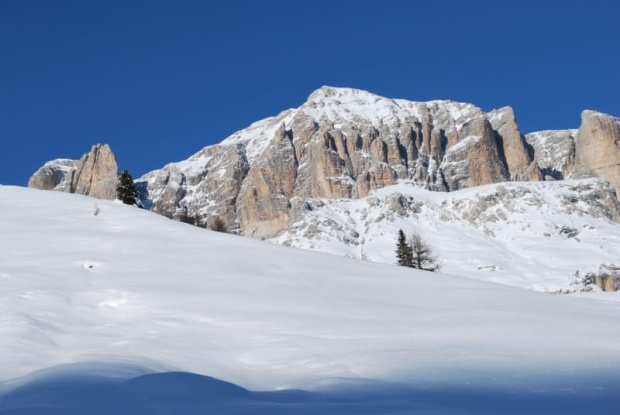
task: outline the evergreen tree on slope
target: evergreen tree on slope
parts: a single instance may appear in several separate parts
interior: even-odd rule
[[[412,267],[412,259],[411,250],[404,233],[402,230],[399,230],[398,234],[396,255],[397,257],[397,264],[401,266]]]
[[[131,175],[126,168],[122,173],[119,174],[119,180],[117,186],[117,198],[125,204],[139,206],[138,197],[138,191],[136,186]]]

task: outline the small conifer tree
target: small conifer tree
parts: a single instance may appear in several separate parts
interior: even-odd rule
[[[136,186],[131,175],[126,168],[122,173],[119,174],[119,178],[117,186],[117,198],[125,204],[137,206],[139,205],[138,200],[138,191]]]
[[[412,263],[411,258],[411,250],[404,233],[402,230],[399,230],[398,234],[396,255],[397,257],[397,265],[403,266],[410,267]]]

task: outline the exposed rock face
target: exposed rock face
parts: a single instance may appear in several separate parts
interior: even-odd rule
[[[505,165],[501,162],[500,153],[494,137],[495,133],[487,119],[482,117],[473,120],[465,125],[462,130],[463,138],[456,144],[448,148],[442,170],[447,185],[450,190],[477,186],[506,180],[507,174]]]
[[[573,172],[575,153],[575,139],[577,135],[577,130],[548,130],[532,133],[526,135],[526,140],[533,148],[535,157],[535,161],[539,167],[544,180],[560,180],[568,177]]]
[[[241,189],[237,203],[237,213],[240,225],[246,235],[257,237],[262,237],[273,234],[288,226],[289,220],[290,199],[293,193],[298,168],[294,149],[289,135],[283,125],[276,131],[273,142],[264,150],[260,159],[249,171]]]
[[[29,187],[45,190],[54,190],[91,196],[102,199],[112,200],[116,198],[116,191],[118,168],[114,155],[107,144],[103,145],[93,145],[90,152],[83,155],[80,161],[60,159],[48,162],[31,177],[28,184]]]
[[[169,217],[199,224],[208,223],[214,216],[224,220],[228,228],[255,237],[270,238],[285,230],[311,206],[306,200],[321,198],[357,198],[367,196],[371,191],[395,184],[400,180],[408,180],[431,190],[448,191],[503,181],[532,181],[570,176],[573,168],[574,140],[572,135],[550,133],[552,139],[542,140],[547,134],[522,136],[512,109],[507,107],[487,113],[470,104],[447,101],[416,102],[384,98],[364,91],[342,88],[323,87],[313,93],[302,106],[260,121],[234,134],[216,146],[208,147],[185,162],[172,164],[139,179],[145,205]]]
[[[620,120],[612,116],[593,111],[585,111],[581,114],[582,122],[579,130],[543,131],[529,134],[525,137],[534,150],[535,159],[546,179],[582,178],[589,177],[603,177],[611,183],[620,198]]]
[[[489,120],[496,134],[496,138],[500,144],[499,148],[503,159],[508,170],[508,174],[511,180],[517,180],[532,181],[541,180],[540,170],[533,165],[532,152],[528,151],[528,145],[525,139],[519,130],[513,110],[509,107],[505,107],[489,113]]]
[[[118,181],[118,167],[114,155],[109,146],[106,144],[93,146],[90,152],[84,155],[79,161],[72,179],[71,186],[71,192],[79,194],[88,195],[98,198],[112,200],[116,198],[116,188]]]
[[[54,190],[66,192],[69,192],[71,187],[72,176],[79,161],[67,159],[56,159],[48,162],[33,174],[29,180],[28,187],[43,190]]]
[[[174,219],[205,226],[216,217],[222,220],[229,231],[236,231],[236,202],[242,182],[249,168],[245,154],[240,146],[233,145],[229,146],[209,146],[186,161],[167,165],[163,169],[154,171],[144,176],[137,182],[145,208]]]
[[[323,87],[312,94],[302,106],[258,122],[224,140],[220,145],[209,147],[185,162],[169,165],[140,179],[145,205],[166,216],[197,223],[207,223],[214,215],[224,219],[229,229],[237,228],[244,234],[264,238],[272,237],[288,227],[308,198],[355,198],[367,196],[370,191],[395,184],[402,179],[409,179],[429,189],[445,191],[508,180],[530,180],[536,177],[538,168],[531,169],[532,162],[511,110],[506,108],[496,112],[492,117],[473,105],[448,101],[434,101],[423,103],[389,99],[354,89]],[[233,183],[226,204],[216,204],[213,195],[221,192],[217,178],[225,177]],[[225,153],[221,166],[215,166],[209,157]]]
[[[620,120],[605,114],[592,111],[583,111],[582,116],[582,123],[579,130],[576,142],[574,177],[604,177],[615,187],[618,194],[620,194]]]

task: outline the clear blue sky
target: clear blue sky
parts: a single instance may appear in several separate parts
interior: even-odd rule
[[[515,109],[522,131],[578,127],[580,111],[590,108],[620,116],[620,2],[615,0],[502,1],[310,0],[305,1],[81,0],[0,0],[0,183],[25,185],[29,176],[47,160],[61,157],[77,158],[97,142],[110,143],[122,168],[127,168],[137,176],[170,162],[181,160],[254,121],[301,104],[314,89],[326,85],[361,88],[385,96],[417,100],[448,99],[471,102],[486,110],[510,104]]]

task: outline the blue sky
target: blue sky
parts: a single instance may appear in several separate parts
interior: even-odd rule
[[[515,109],[522,131],[578,127],[580,111],[590,108],[620,116],[620,3],[614,0],[512,1],[399,1],[393,0],[227,1],[0,0],[0,184],[25,185],[29,176],[47,160],[61,157],[77,158],[97,142],[110,143],[121,168],[127,168],[136,176],[188,156],[257,120],[301,104],[314,89],[326,85],[361,88],[385,96],[417,100],[448,99],[471,102],[487,110],[509,104]]]

